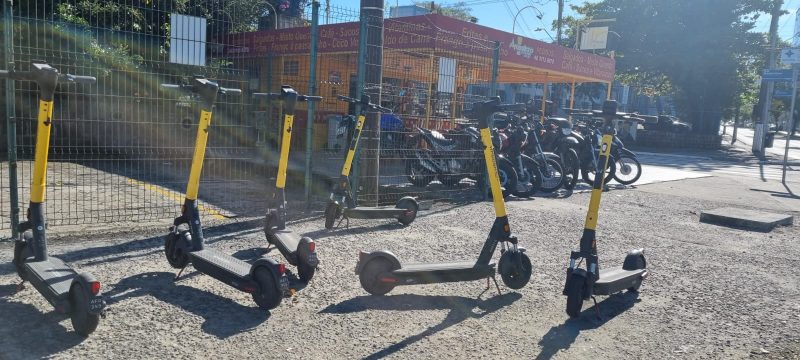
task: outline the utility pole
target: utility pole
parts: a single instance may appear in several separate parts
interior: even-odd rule
[[[759,100],[761,105],[761,115],[754,135],[752,151],[757,154],[763,154],[764,144],[768,127],[769,112],[772,100],[772,94],[774,87],[774,82],[764,82],[762,79],[761,89],[762,89]],[[771,19],[769,35],[768,61],[766,65],[766,69],[771,69],[775,68],[776,62],[776,51],[777,33],[783,0],[774,0],[771,12]]]
[[[560,46],[561,45],[562,25],[562,21],[564,6],[564,0],[558,0],[557,26],[556,44]]]

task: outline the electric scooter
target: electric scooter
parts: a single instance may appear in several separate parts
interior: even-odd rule
[[[597,172],[600,176],[595,176],[583,233],[580,243],[579,251],[571,252],[563,294],[567,296],[566,312],[572,318],[579,316],[584,300],[592,298],[595,303],[595,309],[599,315],[599,309],[594,295],[610,295],[627,289],[634,292],[638,291],[643,281],[647,276],[646,260],[642,249],[632,250],[627,254],[621,267],[600,269],[597,251],[596,228],[600,203],[605,176],[605,169],[608,165],[614,134],[614,129],[611,121],[618,116],[616,101],[608,100],[604,104],[601,114],[604,120],[602,127],[602,137]],[[585,261],[585,269],[579,267],[580,263]]]
[[[354,131],[345,161],[343,166],[339,183],[334,187],[325,211],[325,229],[332,229],[336,220],[341,218],[349,223],[349,218],[370,219],[378,219],[393,218],[404,225],[408,225],[415,220],[419,207],[417,201],[412,197],[404,197],[398,200],[394,208],[388,207],[359,207],[356,199],[352,196],[349,179],[351,167],[356,153],[365,120],[367,109],[382,112],[391,112],[391,110],[372,103],[368,95],[364,95],[359,99],[339,95],[338,99],[345,102],[361,105],[361,109],[356,122]]]
[[[486,279],[488,289],[489,277],[493,279],[499,293],[499,287],[495,278],[496,264],[491,260],[498,244],[501,244],[501,254],[497,269],[505,285],[512,289],[520,289],[529,282],[532,272],[531,262],[524,249],[518,245],[518,239],[511,234],[497,168],[496,156],[489,126],[494,113],[504,111],[524,111],[524,104],[501,105],[499,96],[491,100],[474,103],[473,113],[478,118],[484,156],[492,194],[496,218],[476,262],[470,261],[403,265],[395,255],[388,251],[360,252],[355,272],[359,275],[361,285],[371,295],[384,295],[396,286],[422,284],[470,281]]]
[[[15,241],[13,263],[22,281],[17,288],[18,292],[23,290],[25,281],[30,282],[39,293],[60,313],[69,314],[74,330],[82,336],[87,336],[96,330],[105,307],[105,303],[100,291],[101,283],[90,274],[84,272],[80,273],[60,259],[48,255],[47,246],[45,213],[44,209],[47,167],[54,102],[54,93],[59,84],[79,83],[90,84],[97,82],[94,77],[60,74],[58,70],[45,63],[33,62],[29,71],[0,70],[0,78],[36,82],[40,92],[38,109],[35,154],[27,220],[19,224],[17,230],[22,235]]]
[[[169,233],[165,238],[165,254],[170,265],[180,270],[175,279],[177,280],[187,265],[191,263],[195,269],[227,284],[241,291],[252,294],[253,299],[260,308],[267,310],[277,307],[288,290],[288,280],[285,275],[285,264],[280,264],[269,258],[261,257],[251,265],[230,255],[205,247],[200,216],[197,201],[201,171],[205,155],[214,104],[218,94],[240,94],[242,90],[222,88],[216,83],[201,77],[194,77],[188,85],[161,84],[162,88],[185,90],[199,98],[201,107],[194,151],[186,193],[181,216],[175,218]]]
[[[318,265],[318,260],[315,250],[315,243],[311,238],[299,235],[286,228],[286,206],[285,187],[295,108],[297,102],[319,101],[323,98],[318,96],[299,95],[291,86],[283,85],[280,93],[253,93],[253,97],[265,97],[271,100],[279,100],[283,102],[284,108],[284,120],[278,171],[275,187],[272,191],[266,216],[264,229],[267,241],[276,247],[288,262],[292,265],[297,266],[299,279],[307,284],[313,276]]]

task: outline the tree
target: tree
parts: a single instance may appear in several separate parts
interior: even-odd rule
[[[445,6],[438,5],[434,2],[415,2],[414,4],[431,10],[431,13],[435,13],[465,21],[477,23],[478,19],[471,14],[472,9],[467,6],[466,2],[462,1]]]
[[[770,0],[604,0],[597,3],[573,6],[573,10],[587,18],[617,18],[611,29],[620,35],[611,37],[610,48],[617,54],[617,73],[620,80],[629,84],[644,84],[661,91],[671,92],[683,117],[693,124],[695,130],[701,133],[716,133],[721,119],[726,113],[730,114],[737,103],[736,99],[752,79],[745,70],[762,63],[764,35],[751,32],[759,15],[770,10]],[[567,34],[574,41],[578,20],[571,18],[568,22],[574,29]]]

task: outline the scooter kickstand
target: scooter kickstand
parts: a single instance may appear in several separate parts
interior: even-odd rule
[[[602,320],[600,313],[599,305],[596,300],[596,298],[597,297],[593,296],[591,297],[594,303],[595,312],[597,320]]]
[[[496,276],[493,276],[492,279],[493,280],[495,285],[498,292],[498,295],[502,295],[502,293],[499,287],[499,285],[496,279]],[[488,282],[488,277],[487,279],[487,284]]]
[[[177,275],[174,277],[173,281],[178,281],[182,273],[185,269],[185,267],[184,267],[182,268],[181,268]]]
[[[25,290],[25,280],[22,280],[16,287],[16,291],[17,293],[22,291]]]

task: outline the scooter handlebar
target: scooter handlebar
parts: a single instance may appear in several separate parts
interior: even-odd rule
[[[239,95],[242,93],[241,89],[233,88],[227,88],[219,87],[219,93],[222,94],[230,94]]]
[[[161,88],[170,89],[177,89],[175,90],[181,89],[186,87],[185,85],[171,84],[167,84],[163,83],[159,85]]]
[[[360,100],[350,97],[341,95],[337,95],[337,99],[341,101],[347,102],[353,104],[360,104],[370,109],[379,111],[385,113],[393,113],[393,110],[376,104],[374,104],[368,101],[368,97],[364,100]]]

